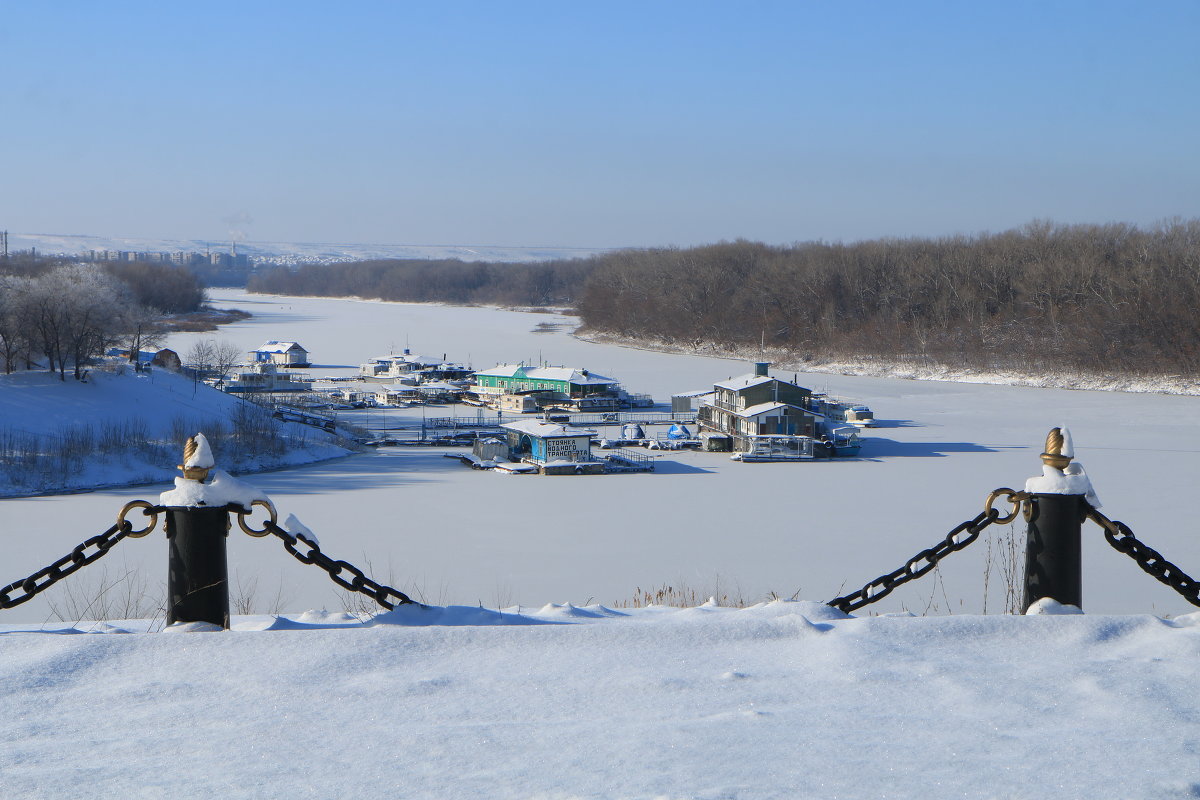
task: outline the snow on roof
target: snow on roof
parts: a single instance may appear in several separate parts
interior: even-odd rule
[[[695,390],[691,391],[674,393],[672,397],[689,398],[694,398],[703,396],[713,394],[713,389],[704,389],[702,390]]]
[[[742,417],[750,417],[777,410],[787,408],[799,408],[799,407],[783,403],[771,402],[767,402],[748,407],[738,412],[732,412],[736,415]]]
[[[294,349],[303,350],[307,352],[302,346],[295,342],[283,342],[272,340],[267,342],[262,346],[258,348],[255,352],[279,353],[284,353]]]
[[[715,387],[727,389],[735,391],[769,382],[777,379],[767,376],[761,376],[751,373],[714,384]]]
[[[547,423],[536,420],[523,420],[517,422],[502,424],[501,428],[512,430],[542,438],[557,438],[591,436],[590,430],[559,424]]]
[[[617,381],[601,375],[591,373],[586,370],[577,370],[573,368],[561,367],[528,368],[525,373],[527,377],[535,379],[560,380],[568,382],[572,384],[585,385],[612,384]]]
[[[522,377],[534,380],[552,380],[563,381],[578,385],[605,385],[618,383],[615,380],[584,370],[567,367],[536,367],[520,365],[499,365],[493,368],[476,372],[475,374],[492,377]]]
[[[512,377],[525,368],[521,365],[499,365],[487,370],[481,370],[474,373],[478,375],[500,377]]]
[[[432,366],[437,365],[443,362],[442,357],[425,356],[409,354],[390,354],[390,355],[373,359],[377,362],[382,363],[393,362],[415,364],[425,366]]]

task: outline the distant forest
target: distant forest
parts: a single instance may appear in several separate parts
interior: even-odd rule
[[[380,261],[274,270],[252,279],[250,290],[308,295],[377,297],[392,300],[514,305],[571,305],[587,330],[695,349],[738,349],[761,344],[800,360],[861,357],[921,361],[975,369],[1012,368],[1038,372],[1068,369],[1117,374],[1197,374],[1200,365],[1200,219],[1170,221],[1145,230],[1129,224],[1061,225],[1040,221],[1004,233],[934,238],[881,239],[847,244],[805,243],[780,247],[740,240],[699,247],[615,251],[583,260],[532,264],[500,264],[427,261]]]
[[[248,280],[247,288],[254,292],[333,297],[349,296],[408,302],[438,302],[463,305],[547,306],[573,306],[583,289],[587,277],[597,264],[589,260],[569,260],[529,263],[464,262],[459,260],[372,260],[328,265],[308,265],[276,268],[257,273]]]

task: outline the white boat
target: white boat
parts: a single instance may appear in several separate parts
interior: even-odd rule
[[[839,422],[862,428],[875,426],[875,420],[873,412],[867,405],[850,401],[837,400],[823,394],[813,394],[811,400],[811,410],[821,415],[831,422]]]
[[[277,392],[307,392],[312,390],[312,380],[298,373],[279,371],[274,363],[265,362],[255,364],[237,374],[233,380],[225,383],[218,382],[218,386],[228,393]]]
[[[847,423],[859,427],[874,427],[875,421],[873,413],[871,409],[865,405],[857,404],[845,408],[844,416]]]

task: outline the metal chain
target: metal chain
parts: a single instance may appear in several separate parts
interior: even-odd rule
[[[1173,589],[1192,605],[1200,607],[1200,583],[1186,574],[1177,566],[1163,557],[1160,553],[1139,540],[1127,525],[1122,522],[1111,520],[1095,509],[1089,507],[1087,517],[1104,529],[1104,536],[1113,548],[1130,556],[1145,572]]]
[[[258,537],[273,534],[281,540],[286,550],[303,563],[315,565],[325,570],[333,581],[347,590],[360,593],[370,597],[386,610],[393,610],[395,606],[409,604],[420,605],[401,592],[391,587],[378,583],[365,575],[360,569],[345,561],[332,559],[321,551],[319,545],[302,534],[293,534],[277,525],[275,510],[269,503],[256,500],[251,505],[260,505],[268,510],[270,517],[261,529],[252,528],[245,521],[251,510],[236,508],[239,524],[246,533]],[[341,573],[349,573],[352,577],[348,580]],[[300,547],[307,548],[307,552],[301,552]]]
[[[995,523],[1005,524],[1016,518],[1022,501],[1028,498],[1028,494],[1007,488],[999,488],[990,493],[985,503],[985,510],[971,520],[965,521],[950,531],[941,542],[916,554],[901,567],[870,582],[857,591],[831,600],[826,604],[848,613],[885,597],[899,586],[921,577],[936,568],[939,561],[951,553],[963,549],[975,541],[983,530]],[[993,505],[996,499],[1004,495],[1013,508],[1009,514],[1003,515]]]
[[[105,555],[109,550],[126,537],[139,538],[151,532],[157,523],[158,513],[164,509],[139,500],[127,503],[119,513],[117,523],[104,532],[86,540],[73,549],[70,553],[24,579],[12,583],[0,589],[0,609],[8,609],[24,603],[64,578]],[[128,512],[135,508],[141,508],[150,521],[143,530],[134,530],[131,523],[125,519]],[[18,589],[23,593],[14,596],[10,594]]]

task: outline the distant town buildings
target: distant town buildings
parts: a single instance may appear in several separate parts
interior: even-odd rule
[[[249,268],[251,264],[249,257],[245,253],[215,252],[155,252],[135,251],[89,250],[87,259],[94,262],[137,262],[166,263],[187,266],[208,265],[225,268]]]

